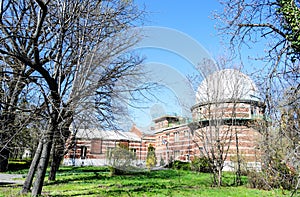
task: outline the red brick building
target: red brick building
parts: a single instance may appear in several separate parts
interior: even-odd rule
[[[142,163],[142,164],[146,161],[147,148],[150,143],[155,143],[154,135],[147,135],[143,133],[138,129],[134,126],[130,132],[114,131],[106,131],[94,129],[79,129],[76,134],[76,136],[73,143],[74,143],[73,148],[65,155],[63,163],[64,165],[87,166],[94,166],[107,165],[109,161],[108,162],[108,157],[113,149],[121,143],[126,145],[129,149],[135,156],[137,164]]]
[[[231,170],[234,166],[238,155],[247,167],[260,167],[259,152],[260,133],[252,126],[253,122],[264,119],[264,104],[259,100],[257,88],[250,78],[239,71],[232,69],[226,69],[217,72],[209,76],[200,84],[196,97],[196,104],[191,107],[192,115],[192,119],[182,118],[177,116],[167,115],[162,116],[153,120],[155,125],[151,132],[142,131],[135,126],[133,126],[130,132],[102,131],[80,130],[76,137],[76,147],[66,155],[64,164],[87,165],[103,165],[107,164],[106,158],[109,151],[119,143],[127,143],[130,150],[134,152],[138,163],[145,163],[147,153],[147,149],[150,143],[156,148],[156,155],[158,163],[167,163],[172,160],[190,161],[196,156],[210,156],[210,151],[216,151],[216,147],[222,143],[226,150],[223,154],[226,154],[225,170]]]
[[[192,134],[188,126],[190,120],[174,116],[166,115],[161,117],[154,120],[155,126],[156,154],[158,161],[162,160],[167,163],[173,160],[190,161],[190,156],[195,154],[195,146],[193,142]]]
[[[209,157],[213,154],[222,154],[225,159],[225,169],[228,170],[232,169],[236,163],[237,159],[242,162],[245,167],[251,167],[260,168],[260,158],[259,145],[261,138],[260,134],[253,125],[254,122],[264,120],[264,112],[265,108],[264,104],[260,101],[257,88],[250,78],[237,70],[231,69],[225,69],[214,73],[206,78],[199,86],[197,94],[197,103],[192,108],[193,124],[193,129],[196,137],[195,141],[198,145],[200,150],[202,149],[205,155]]]

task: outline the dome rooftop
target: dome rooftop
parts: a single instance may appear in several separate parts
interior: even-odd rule
[[[260,101],[258,91],[256,86],[252,80],[248,76],[237,70],[233,69],[225,69],[216,72],[210,75],[205,79],[203,81],[198,88],[196,95],[196,100],[197,104],[216,102],[232,101],[241,100],[245,100]]]

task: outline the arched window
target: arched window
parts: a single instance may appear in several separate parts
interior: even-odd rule
[[[87,147],[85,146],[81,146],[81,159],[85,159],[87,154]]]

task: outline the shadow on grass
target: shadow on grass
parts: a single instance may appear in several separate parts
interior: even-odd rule
[[[77,172],[75,173],[84,172],[109,172],[109,168],[107,167],[93,167],[86,166],[82,167],[63,167],[58,170],[58,173],[72,173]]]
[[[152,179],[158,180],[159,179],[173,179],[182,175],[173,171],[168,170],[152,171],[145,171],[128,173],[124,175],[115,175],[111,176],[108,172],[109,172],[109,168],[101,168],[100,170],[96,168],[69,167],[67,168],[65,167],[58,171],[57,176],[57,180],[52,182],[46,183],[45,185],[65,184],[68,183],[78,181],[90,181],[88,182],[95,181],[104,180],[113,181],[130,179],[131,180],[138,180],[140,181]]]
[[[99,186],[92,189],[91,188],[87,189],[77,189],[75,193],[71,194],[63,194],[63,193],[54,195],[56,194],[51,194],[52,197],[57,196],[63,196],[61,197],[68,196],[88,196],[92,195],[109,196],[120,196],[120,194],[129,194],[128,196],[136,195],[138,194],[143,195],[151,193],[159,193],[177,190],[177,189],[180,190],[181,189],[177,186],[167,186],[164,184],[158,183],[157,182],[153,183],[144,185],[137,185],[131,186],[119,184],[114,184],[107,186],[103,185],[99,185]]]
[[[52,182],[45,183],[45,185],[51,185],[62,184],[66,184],[72,182],[78,181],[82,181],[89,180],[87,181],[100,180],[107,180],[109,177],[106,175],[102,175],[98,172],[88,173],[83,172],[85,173],[77,173],[72,175],[70,174],[66,176],[68,177],[60,177],[56,180]]]
[[[56,194],[51,194],[51,196],[88,196],[92,195],[97,196],[118,196],[122,195],[133,194],[136,196],[147,194],[155,194],[155,192],[168,195],[172,190],[172,193],[179,191],[183,188],[186,190],[195,190],[210,185],[209,176],[208,174],[189,172],[191,171],[173,170],[143,171],[139,172],[134,172],[133,174],[119,175],[111,175],[108,173],[108,169],[102,168],[100,170],[97,168],[73,168],[62,168],[59,173],[57,180],[46,184],[51,186],[69,184],[75,184],[79,186],[70,191],[64,190],[60,193]],[[91,184],[89,188],[80,188],[90,183]]]
[[[110,171],[111,170],[107,167],[64,167],[60,169],[59,169],[57,173],[59,175],[79,174],[81,173],[84,174],[89,172],[96,173],[109,173]],[[118,176],[146,176],[150,178],[167,178],[177,176],[173,171],[174,170],[160,170],[150,171],[146,170],[136,171],[129,171],[125,173],[123,174],[125,175],[115,175]]]

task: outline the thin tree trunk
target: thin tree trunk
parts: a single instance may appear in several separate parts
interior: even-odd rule
[[[54,144],[52,148],[52,158],[49,175],[48,180],[50,181],[54,181],[56,178],[56,174],[59,168],[64,156],[65,152],[65,145],[68,138],[69,138],[71,133],[69,129],[72,119],[73,121],[72,117],[67,119],[70,121],[67,121],[62,130],[62,136],[59,132],[57,135],[55,139]]]
[[[3,148],[0,147],[0,172],[4,172],[7,171],[8,167],[8,166],[9,150],[6,148],[5,147]]]
[[[221,169],[218,169],[218,187],[221,187],[222,183],[222,173]]]
[[[0,137],[0,172],[6,172],[8,169],[8,161],[10,153],[10,150],[6,147],[10,145],[5,143],[8,142],[11,137],[12,133],[15,129],[13,125],[14,125],[15,116],[9,107],[6,107],[2,109],[2,113],[0,113],[0,132],[1,130]]]
[[[298,190],[300,183],[300,173],[297,178],[297,180],[298,178],[297,183],[295,187],[290,196],[293,197],[294,195]]]
[[[42,146],[43,144],[41,140],[40,140],[37,148],[33,159],[31,163],[30,168],[25,181],[23,185],[23,187],[21,193],[28,193],[32,184],[33,179],[35,174],[39,159],[40,159],[41,154],[42,150]]]
[[[56,152],[53,156],[55,157],[52,159],[49,175],[48,180],[50,181],[54,181],[56,178],[56,174],[59,169],[61,161],[62,161],[63,157],[63,151],[56,151]]]
[[[42,189],[46,172],[50,157],[51,149],[53,141],[53,136],[55,132],[56,127],[57,129],[56,118],[58,116],[54,116],[54,118],[50,121],[54,123],[52,123],[50,128],[45,135],[45,136],[43,140],[43,145],[41,155],[38,166],[36,175],[36,179],[33,186],[32,192],[32,196],[37,196],[41,194]]]
[[[236,185],[239,186],[241,185],[241,161],[239,151],[239,142],[237,130],[235,127],[235,132],[236,144],[236,148],[237,160],[237,164],[236,179]]]
[[[213,187],[217,186],[218,180],[217,182],[218,178],[218,171],[216,166],[214,166],[213,169],[212,178],[213,176],[213,185],[211,186],[215,186]]]
[[[55,179],[56,174],[55,176],[56,171],[55,173],[56,164],[54,160],[55,160],[56,156],[56,144],[58,143],[57,141],[57,137],[56,135],[58,134],[56,134],[53,140],[53,142],[51,150],[50,160],[51,164],[50,165],[50,169],[48,179],[50,181],[54,181]]]
[[[54,181],[56,178],[56,173],[58,170],[61,162],[63,158],[64,153],[64,149],[63,144],[64,146],[64,140],[56,139],[55,145],[53,145],[52,149],[52,159],[50,169],[48,180],[50,181]]]

